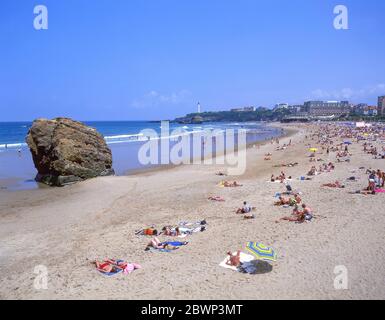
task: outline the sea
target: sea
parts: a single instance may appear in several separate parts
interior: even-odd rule
[[[142,165],[138,159],[138,153],[141,146],[148,140],[143,131],[149,129],[153,132],[159,135],[159,139],[170,139],[170,149],[178,140],[175,131],[177,129],[185,135],[196,133],[204,131],[226,132],[227,129],[233,129],[236,133],[240,128],[246,131],[247,143],[251,143],[266,140],[280,136],[282,133],[281,129],[269,126],[269,124],[262,122],[248,122],[244,123],[228,122],[212,123],[206,122],[203,124],[191,124],[165,123],[153,121],[84,121],[85,124],[94,128],[103,135],[112,152],[113,160],[113,167],[117,175],[128,175],[140,170],[145,170],[159,165]],[[37,173],[33,163],[31,155],[25,140],[32,122],[0,122],[0,188],[4,189],[15,190],[32,189],[40,187],[40,184],[36,183],[34,179]]]

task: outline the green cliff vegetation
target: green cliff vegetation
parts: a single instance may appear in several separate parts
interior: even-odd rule
[[[212,122],[236,122],[259,121],[273,121],[280,120],[291,112],[288,110],[283,109],[273,110],[269,109],[260,107],[255,110],[257,111],[223,111],[211,112],[195,113],[189,114],[184,117],[176,118],[173,122],[184,123],[189,123]]]

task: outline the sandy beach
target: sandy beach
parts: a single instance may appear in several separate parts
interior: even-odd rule
[[[224,166],[188,165],[141,173],[130,176],[96,178],[63,188],[49,188],[11,192],[0,188],[0,299],[385,299],[385,258],[383,247],[385,236],[384,194],[369,196],[347,193],[367,186],[366,168],[385,170],[384,160],[377,160],[362,151],[361,145],[355,143],[349,147],[352,154],[350,162],[337,163],[334,152],[327,155],[320,150],[316,156],[335,163],[335,170],[315,177],[310,181],[297,180],[310,169],[308,145],[311,141],[305,138],[313,127],[295,124],[287,127],[293,134],[280,140],[281,145],[293,142],[285,151],[276,151],[276,143],[249,148],[247,154],[247,169],[244,175],[225,179],[236,180],[244,186],[237,188],[219,188],[218,183],[225,178],[215,175]],[[143,251],[151,237],[135,236],[135,230],[154,225],[158,227],[177,224],[181,221],[195,221],[204,219],[208,222],[207,230],[188,237],[189,244],[171,253],[155,253]],[[218,265],[226,256],[227,251],[242,250],[248,241],[259,241],[277,250],[278,259],[270,273],[249,275],[222,268]],[[276,223],[277,219],[291,214],[291,209],[274,206],[274,194],[285,190],[284,184],[267,182],[272,174],[278,175],[281,170],[293,177],[292,188],[301,191],[303,201],[313,209],[316,216],[311,222],[300,224],[284,221]],[[128,275],[123,274],[107,277],[97,272],[90,262],[96,259],[115,258],[138,263],[143,267]],[[48,288],[39,290],[34,288],[34,267],[42,264],[48,268]],[[335,267],[343,265],[348,270],[348,290],[335,290]],[[256,220],[245,220],[234,212],[245,200],[255,207]],[[346,189],[322,188],[321,184],[344,180]],[[299,162],[298,166],[290,168],[272,168],[277,164]],[[208,196],[222,196],[226,202],[208,201]],[[345,181],[352,174],[359,179],[354,182]],[[265,153],[272,153],[271,161],[264,161]],[[161,241],[170,237],[160,236]]]

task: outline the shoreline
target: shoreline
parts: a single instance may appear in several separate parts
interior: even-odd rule
[[[120,176],[146,175],[156,172],[169,170],[184,166],[195,165],[190,163],[191,164],[184,164],[176,165],[172,164],[166,165],[158,165],[154,167],[150,168],[135,169],[126,174]],[[278,124],[272,123],[268,125],[277,128],[283,128],[285,131],[285,133],[275,138],[282,139],[287,138],[295,135],[299,130],[292,128],[288,127],[284,124]],[[259,141],[251,142],[247,143],[246,148],[249,149],[256,147],[260,147],[270,143],[270,140],[261,140]],[[211,158],[216,160],[216,154]],[[233,152],[229,153],[232,154]],[[275,126],[272,125],[275,124]]]
[[[10,192],[16,192],[28,190],[37,190],[49,188],[49,186],[34,181],[34,176],[26,180],[16,176],[11,176],[4,178],[0,178],[0,194],[5,191]],[[169,170],[180,166],[189,165],[193,164],[183,164],[177,165],[173,164],[161,165],[163,164],[153,165],[154,166],[133,169],[129,169],[125,170],[122,174],[114,175],[118,177],[123,176],[128,176],[147,175],[156,172],[165,170]],[[248,149],[256,146],[260,146],[266,144],[271,140],[261,140],[247,143],[246,148]],[[285,129],[285,125],[283,124],[273,122],[267,124],[266,127],[277,128]],[[275,137],[280,139],[284,138],[289,135],[295,133],[295,129],[290,129],[294,132],[286,132],[282,135]],[[31,187],[27,186],[25,182],[30,182],[32,181],[35,186]],[[20,185],[24,185],[19,188],[14,187],[17,185]],[[216,155],[212,155],[212,159],[216,159]],[[29,148],[25,148],[26,152],[29,152]],[[120,147],[124,146],[124,143],[119,145]],[[101,177],[97,177],[92,179],[97,179]],[[11,151],[16,153],[16,150]],[[0,157],[2,156],[0,153]]]

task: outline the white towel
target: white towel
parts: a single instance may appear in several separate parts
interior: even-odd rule
[[[241,263],[245,262],[249,262],[255,260],[255,257],[251,256],[253,255],[246,254],[242,252],[240,254],[240,261]],[[234,271],[238,271],[237,268],[237,267],[229,265],[227,263],[229,260],[229,256],[228,256],[218,265],[224,268],[230,269]],[[235,255],[238,253],[236,252],[232,254]]]

